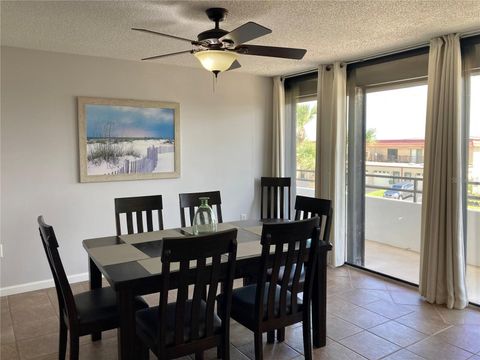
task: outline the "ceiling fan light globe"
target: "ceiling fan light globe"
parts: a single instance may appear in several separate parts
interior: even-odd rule
[[[211,72],[222,72],[228,70],[232,64],[237,58],[237,54],[236,53],[224,50],[205,50],[194,53],[194,55],[200,62],[203,67],[207,70]]]

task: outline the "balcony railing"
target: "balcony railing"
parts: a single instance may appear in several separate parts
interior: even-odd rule
[[[370,189],[385,190],[390,190],[397,191],[400,193],[408,193],[412,195],[414,203],[421,202],[421,197],[423,185],[423,177],[417,177],[397,176],[391,175],[369,174],[365,174],[365,178],[372,178],[375,183],[375,178],[391,180],[392,184],[399,183],[404,183],[408,182],[413,183],[413,189],[393,189],[391,185],[365,184],[366,190]],[[475,206],[480,206],[480,195],[467,194],[468,204]],[[480,182],[470,181],[466,185],[480,186]]]
[[[367,161],[380,162],[406,163],[421,164],[425,161],[423,156],[417,156],[399,155],[395,156],[393,155],[387,156],[383,154],[374,154],[370,153],[367,158]]]
[[[394,175],[372,174],[365,174],[366,179],[367,178],[373,179],[372,183],[366,182],[365,186],[366,190],[392,190],[404,193],[412,194],[413,202],[417,203],[421,202],[421,198],[423,186],[423,177],[399,176]],[[315,171],[310,170],[296,169],[296,178],[297,184],[300,183],[306,188],[314,188],[315,176]],[[475,195],[471,193],[467,193],[468,205],[480,207],[480,195]],[[393,189],[391,184],[400,183],[409,182],[413,184],[413,189]],[[466,184],[473,186],[480,186],[480,182],[476,181],[470,181]],[[382,180],[389,183],[387,184],[381,184]],[[375,181],[377,179],[380,181]]]

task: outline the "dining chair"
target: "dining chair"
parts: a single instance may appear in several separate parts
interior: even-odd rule
[[[233,229],[206,235],[177,238],[167,238],[163,240],[163,249],[161,258],[162,266],[159,306],[141,310],[136,312],[136,330],[138,336],[146,346],[160,359],[170,359],[195,353],[196,359],[203,359],[203,351],[213,347],[217,347],[217,354],[224,359],[229,359],[230,354],[229,349],[230,303],[233,284],[237,245],[236,238],[238,229]],[[216,313],[215,308],[217,292],[221,285],[226,305]],[[169,293],[173,289],[177,289],[175,302],[168,303]]]
[[[155,230],[154,225],[154,216],[156,215],[158,222],[158,226],[157,230],[163,230],[163,206],[162,195],[154,195],[152,196],[129,197],[123,198],[115,198],[115,209],[116,229],[117,235],[125,234],[122,230],[121,223],[122,223],[121,218],[122,214],[125,214],[126,219],[126,234],[141,233],[144,233],[144,225],[146,225],[146,231],[150,232]],[[133,216],[136,220],[136,226],[134,226]],[[146,218],[142,215],[145,211]],[[146,224],[144,224],[144,220],[146,220]]]
[[[295,201],[295,214],[294,219],[297,221],[302,219],[306,219],[318,216],[320,220],[320,227],[321,231],[320,235],[320,239],[327,242],[329,242],[332,219],[332,214],[333,210],[331,206],[331,201],[326,199],[308,197],[297,195]],[[285,329],[277,329],[277,340],[280,342],[284,341],[285,337]],[[302,289],[305,279],[305,270],[302,268],[300,276],[300,280],[299,284]],[[279,272],[278,280],[280,283],[283,279],[285,268],[282,266]],[[290,282],[291,282],[295,272],[295,265],[290,272]]]
[[[42,242],[54,280],[59,308],[59,359],[65,359],[67,343],[67,332],[70,332],[70,360],[78,359],[79,355],[79,337],[84,335],[95,334],[100,335],[102,331],[113,329],[118,327],[119,323],[119,316],[116,299],[116,293],[110,287],[106,287],[88,291],[74,295],[69,284],[58,250],[58,242],[52,226],[46,224],[42,216],[38,216],[38,222],[40,235]],[[139,297],[135,299],[135,308],[138,310],[149,306]],[[96,339],[101,339],[98,335]]]
[[[267,341],[271,343],[274,339],[274,331],[302,321],[304,350],[305,359],[312,359],[312,353],[310,319],[310,305],[312,293],[312,288],[320,237],[319,217],[287,223],[264,224],[261,238],[262,252],[256,284],[246,286],[232,290],[231,311],[231,317],[235,320],[254,332],[255,360],[263,360],[262,341],[262,333],[267,332]],[[282,264],[289,273],[294,266],[296,270],[291,279],[284,277],[283,281],[278,281]],[[304,287],[300,287],[300,277],[302,266],[306,266]],[[271,267],[270,278],[267,282],[267,269]],[[298,299],[298,293],[303,291],[303,299]],[[223,306],[223,300],[219,303]]]
[[[261,220],[266,219],[290,219],[291,215],[291,177],[261,177],[261,208],[260,212],[261,216]]]
[[[211,191],[209,192],[187,193],[183,193],[179,194],[180,213],[181,223],[181,227],[185,227],[187,226],[186,222],[185,211],[187,211],[189,215],[190,222],[188,226],[193,226],[193,221],[195,214],[196,209],[201,205],[200,197],[208,197],[209,199],[208,204],[216,211],[218,224],[223,222],[222,216],[221,203],[221,198],[220,191]]]

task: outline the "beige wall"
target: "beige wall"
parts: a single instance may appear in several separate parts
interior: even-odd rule
[[[51,278],[38,234],[36,217],[41,214],[54,226],[58,237],[67,274],[72,275],[87,272],[87,256],[81,245],[82,239],[114,234],[113,198],[118,197],[157,194],[164,195],[164,220],[166,228],[179,226],[178,193],[183,192],[218,189],[222,192],[224,220],[237,220],[243,212],[252,218],[258,217],[258,178],[269,174],[272,84],[271,79],[234,72],[220,75],[215,93],[212,89],[212,76],[205,70],[162,65],[154,62],[147,63],[11,48],[1,48],[1,242],[4,248],[4,257],[1,261],[1,287],[3,288]],[[76,96],[91,96],[180,102],[182,176],[178,179],[79,184],[77,139]]]

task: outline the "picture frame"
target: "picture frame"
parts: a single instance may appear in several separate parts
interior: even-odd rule
[[[176,178],[180,177],[180,103],[170,102],[88,97],[77,97],[80,182],[95,182]]]

